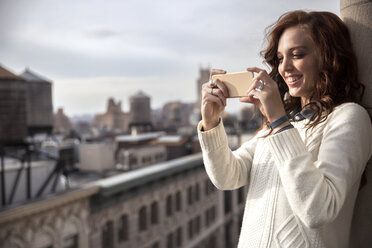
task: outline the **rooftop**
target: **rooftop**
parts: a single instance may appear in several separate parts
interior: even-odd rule
[[[116,137],[115,140],[117,142],[136,142],[150,140],[156,139],[160,137],[161,136],[165,135],[165,132],[153,132],[149,133],[145,133],[134,135],[121,135]]]
[[[19,80],[23,80],[22,78],[18,76],[6,69],[1,65],[0,66],[0,79],[6,79]]]
[[[26,68],[26,69],[20,76],[26,80],[26,81],[37,82],[51,82],[51,80],[49,80],[39,75],[34,72],[33,72],[28,68]]]

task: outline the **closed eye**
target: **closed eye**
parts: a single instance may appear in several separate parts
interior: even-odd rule
[[[299,54],[293,54],[293,58],[298,59],[305,57],[305,54],[301,53],[297,53]]]

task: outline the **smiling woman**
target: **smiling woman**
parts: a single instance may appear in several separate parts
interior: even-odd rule
[[[316,114],[314,115],[315,121],[309,124],[312,128],[322,121],[326,120],[328,114],[331,113],[335,106],[345,102],[360,102],[364,93],[365,86],[361,84],[358,78],[358,71],[355,53],[352,49],[349,32],[345,24],[335,14],[328,12],[313,12],[309,15],[293,12],[280,19],[277,26],[273,26],[268,36],[269,44],[266,50],[262,52],[265,59],[272,69],[270,75],[278,84],[282,97],[289,90],[290,96],[285,105],[286,112],[294,111],[299,102],[303,103],[304,98],[299,98],[290,93],[296,91],[286,81],[286,77],[289,73],[284,71],[281,62],[283,57],[280,53],[280,49],[290,46],[297,47],[294,43],[299,42],[304,44],[307,50],[297,50],[300,56],[307,55],[302,58],[294,57],[293,61],[300,62],[304,66],[301,61],[313,61],[317,65],[312,65],[306,64],[306,69],[308,73],[309,67],[313,67],[311,74],[312,74],[313,86],[306,97],[308,101],[306,101],[314,110]],[[295,38],[289,42],[290,38]]]
[[[203,84],[202,92],[202,120],[197,128],[207,174],[216,187],[223,190],[233,190],[248,184],[248,191],[245,210],[238,247],[279,247],[318,248],[333,247],[344,248],[349,247],[349,236],[354,205],[365,166],[372,154],[372,129],[371,122],[366,110],[359,104],[365,87],[359,82],[355,56],[351,44],[349,33],[344,23],[334,14],[327,12],[315,12],[293,11],[284,15],[268,30],[268,47],[263,53],[266,62],[271,68],[270,74],[262,69],[254,67],[246,70],[256,73],[251,86],[241,101],[257,105],[267,121],[252,139],[235,151],[230,150],[221,117],[229,93],[223,81],[217,80]],[[216,74],[225,74],[225,70],[212,70],[211,77]]]

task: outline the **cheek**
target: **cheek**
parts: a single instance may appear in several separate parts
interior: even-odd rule
[[[284,80],[282,67],[280,64],[278,67],[278,71],[280,75],[283,79]]]

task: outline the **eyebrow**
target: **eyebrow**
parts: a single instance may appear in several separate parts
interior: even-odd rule
[[[293,47],[289,49],[289,52],[293,52],[291,51],[298,49],[303,49],[307,50],[309,48],[306,46],[295,46],[297,47]],[[281,52],[277,51],[277,54]]]

